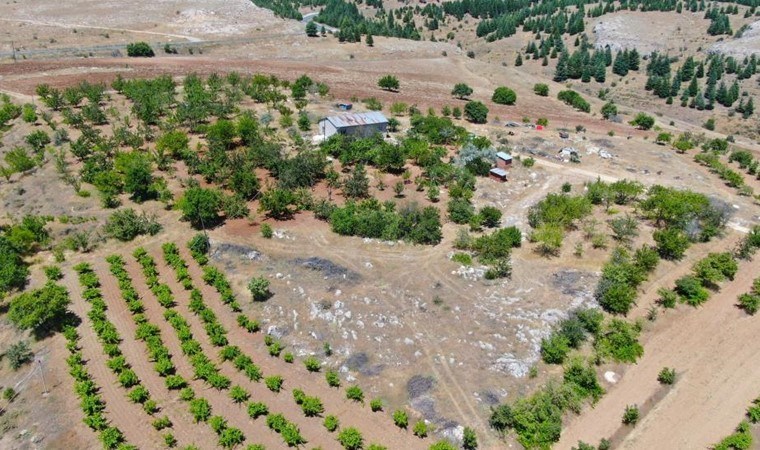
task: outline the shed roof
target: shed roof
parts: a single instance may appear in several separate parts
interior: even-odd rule
[[[507,161],[512,160],[512,156],[504,152],[497,152],[496,155],[498,158]]]
[[[507,176],[507,172],[503,169],[499,168],[492,168],[490,171],[490,173],[501,177],[505,177]]]
[[[388,120],[382,113],[375,111],[371,111],[371,112],[346,114],[328,117],[322,120],[326,120],[333,124],[336,128],[345,128],[366,125],[383,124],[387,124]]]

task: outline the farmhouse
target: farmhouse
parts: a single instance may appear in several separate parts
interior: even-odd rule
[[[388,120],[381,112],[368,112],[364,113],[353,113],[327,117],[319,121],[319,131],[326,139],[335,134],[341,134],[365,137],[373,135],[377,133],[383,133],[387,130]]]
[[[505,168],[511,165],[512,163],[512,156],[504,152],[497,152],[496,157],[496,167],[499,168]]]

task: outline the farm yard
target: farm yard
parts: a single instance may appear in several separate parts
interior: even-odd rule
[[[0,448],[216,448],[431,449],[559,448],[564,449],[751,448],[760,436],[758,347],[752,344],[760,308],[760,147],[757,116],[749,106],[758,93],[754,49],[755,8],[750,5],[659,5],[656,11],[586,5],[586,15],[561,12],[568,28],[556,33],[546,16],[529,14],[514,32],[505,26],[520,10],[479,17],[480,2],[459,18],[462,2],[420,5],[363,3],[329,2],[318,10],[296,2],[137,2],[120,8],[107,2],[78,2],[68,8],[43,0],[38,13],[19,3],[2,4],[4,32],[0,47],[0,386]],[[320,121],[332,115],[351,125],[325,133]],[[667,100],[657,92],[664,79],[682,88]],[[343,8],[346,21],[335,22],[335,11]]]

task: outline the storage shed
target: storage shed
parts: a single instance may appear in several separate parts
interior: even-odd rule
[[[502,182],[506,182],[507,180],[507,173],[504,169],[500,168],[492,168],[489,173],[489,177],[495,180]]]
[[[327,138],[335,134],[342,134],[363,137],[371,136],[377,133],[385,133],[388,125],[388,119],[380,112],[373,111],[373,112],[346,114],[328,117],[319,121],[319,132]]]
[[[497,152],[496,157],[496,167],[499,168],[505,168],[511,165],[512,163],[512,156],[505,152]]]

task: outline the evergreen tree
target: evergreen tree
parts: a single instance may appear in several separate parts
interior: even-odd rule
[[[515,66],[517,67],[522,66],[523,62],[522,58],[520,53],[518,53],[515,62]]]
[[[374,43],[374,40],[372,34],[368,33],[365,40],[366,45],[370,47],[373,47]]]
[[[698,85],[696,76],[693,76],[689,85],[687,88],[689,96],[694,97],[697,93],[698,89]]]
[[[611,49],[608,45],[605,48],[605,63],[607,67],[611,66],[613,61]]]
[[[614,60],[612,72],[617,75],[623,76],[627,75],[629,69],[627,57],[624,56],[622,52],[618,52]]]
[[[560,82],[565,81],[569,78],[569,68],[568,66],[569,58],[566,52],[564,52],[560,55],[555,72],[554,81]]]
[[[605,62],[603,58],[600,58],[595,64],[594,77],[597,82],[602,83],[606,82],[606,67]]]

